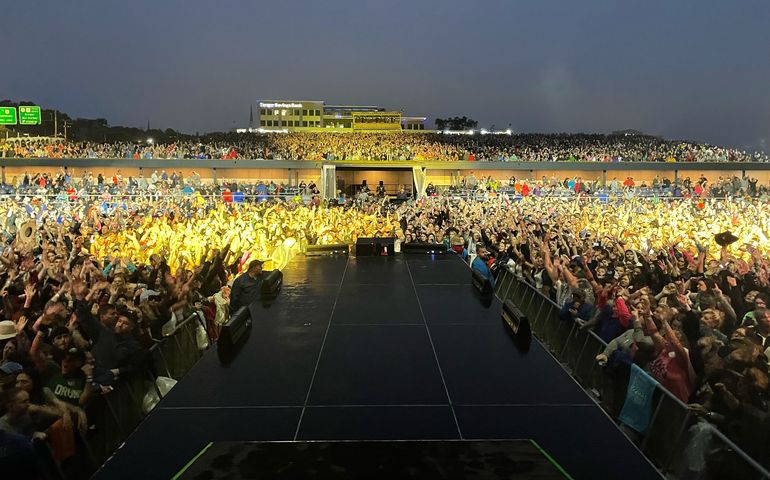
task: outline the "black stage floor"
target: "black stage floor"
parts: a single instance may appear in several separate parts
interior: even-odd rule
[[[519,353],[502,325],[499,301],[486,308],[473,293],[468,268],[457,256],[406,255],[391,257],[297,257],[285,268],[283,292],[271,305],[252,304],[253,328],[245,346],[228,366],[221,365],[214,350],[209,351],[145,420],[110,461],[97,474],[98,478],[170,478],[210,442],[318,440],[436,440],[533,439],[575,479],[641,479],[660,478],[655,469],[535,338],[527,354]]]
[[[179,476],[179,480],[238,480],[256,478],[268,480],[292,480],[309,478],[351,480],[391,480],[395,479],[438,480],[491,480],[501,478],[525,478],[535,480],[562,480],[566,477],[532,440],[494,441],[441,440],[437,441],[363,441],[301,442],[227,442],[212,444]]]

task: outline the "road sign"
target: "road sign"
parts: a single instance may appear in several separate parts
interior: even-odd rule
[[[17,125],[16,107],[0,107],[0,125]]]
[[[37,125],[41,123],[41,111],[39,106],[21,106],[18,108],[19,112],[19,125]]]

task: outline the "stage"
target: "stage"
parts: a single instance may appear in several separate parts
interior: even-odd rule
[[[96,478],[172,478],[213,441],[215,446],[226,442],[374,440],[532,440],[557,469],[576,479],[641,479],[660,478],[655,469],[535,338],[527,354],[518,351],[504,328],[497,299],[487,308],[473,292],[469,267],[454,255],[402,255],[391,257],[297,257],[285,268],[283,292],[271,304],[252,304],[253,328],[243,348],[229,365],[223,366],[212,348],[164,399],[97,474]],[[536,478],[523,473],[510,478]]]

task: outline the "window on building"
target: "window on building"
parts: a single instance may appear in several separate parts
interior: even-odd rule
[[[261,110],[260,108],[260,114],[262,115],[266,115],[266,109],[262,108]]]
[[[264,127],[265,125],[266,127],[266,121],[264,120],[260,120],[260,126]]]
[[[307,111],[307,109],[303,109],[302,111],[303,116],[307,116],[308,109]]]
[[[321,114],[320,115],[320,110],[316,109],[315,112],[315,116],[320,116]]]

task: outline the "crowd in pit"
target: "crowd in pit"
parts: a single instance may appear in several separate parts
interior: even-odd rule
[[[628,381],[630,364],[636,364],[704,419],[713,423],[762,464],[770,465],[769,367],[770,351],[770,247],[770,204],[759,199],[656,201],[632,199],[610,205],[581,199],[521,199],[498,198],[493,201],[446,203],[428,201],[417,209],[403,205],[398,212],[406,242],[442,243],[468,259],[470,264],[494,285],[499,274],[505,268],[553,300],[560,309],[561,319],[596,333],[608,346],[595,360],[619,382]]]
[[[97,143],[93,142],[0,141],[0,157],[29,158],[109,158],[132,159],[249,159],[339,161],[399,160],[406,161],[514,161],[631,162],[768,162],[766,154],[685,141],[677,141],[639,134],[569,134],[453,135],[441,133],[303,133],[285,133],[211,134],[191,140],[181,140],[170,143],[142,142]]]
[[[679,399],[727,433],[757,459],[767,459],[770,334],[770,241],[770,205],[765,199],[746,197],[719,200],[703,196],[692,199],[645,199],[633,197],[603,204],[580,196],[566,198],[501,194],[481,200],[465,200],[442,196],[396,202],[372,194],[363,202],[321,202],[317,196],[275,198],[262,202],[202,202],[199,196],[95,199],[50,202],[44,197],[7,199],[0,204],[3,243],[0,255],[0,294],[2,301],[0,381],[3,391],[0,424],[2,442],[20,456],[33,455],[42,441],[65,471],[78,456],[80,440],[93,426],[88,409],[126,378],[146,367],[148,346],[163,335],[164,327],[199,309],[205,312],[213,338],[230,313],[231,284],[256,263],[267,270],[280,269],[309,245],[354,243],[358,237],[398,237],[398,243],[443,243],[493,282],[504,267],[534,285],[559,305],[563,319],[595,331],[609,346],[596,360],[613,370],[635,362]]]

